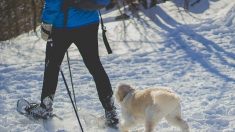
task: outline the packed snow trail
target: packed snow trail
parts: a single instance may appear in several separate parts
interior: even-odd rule
[[[108,30],[107,35],[114,54],[108,56],[102,41],[101,30],[99,36],[101,60],[110,78],[114,91],[120,82],[130,83],[141,89],[148,87],[162,86],[166,86],[170,87],[181,96],[182,104],[182,114],[190,126],[192,132],[231,132],[235,131],[235,25],[235,4],[234,0],[201,0],[201,2],[190,8],[189,14],[181,8],[183,4],[180,0],[174,0],[171,2],[167,2],[156,7],[140,13],[140,17],[124,21],[113,22],[111,18],[119,13],[115,11],[105,13],[104,18]],[[80,130],[71,104],[61,77],[61,75],[54,101],[54,112],[63,118],[63,121],[55,120],[48,123],[33,122],[16,112],[16,103],[18,99],[25,98],[29,100],[38,102],[40,98],[43,77],[44,63],[45,42],[32,33],[28,33],[11,40],[0,43],[0,132],[19,132],[23,131],[38,132],[42,132],[46,131],[53,132],[74,132]],[[79,108],[79,114],[82,119],[88,118],[91,113],[97,117],[103,115],[103,110],[98,98],[93,80],[86,68],[74,44],[69,50],[71,57],[71,64],[73,75],[76,94],[76,98]],[[164,120],[157,126],[156,130],[163,132],[178,132],[179,129],[170,125]],[[86,125],[83,119],[85,130],[91,132],[104,130],[91,125],[92,123]],[[69,77],[68,67],[65,58],[62,68],[67,78]],[[118,106],[118,112],[120,115],[120,109]],[[112,130],[107,130],[107,132],[112,132]],[[140,126],[141,131],[144,128]]]

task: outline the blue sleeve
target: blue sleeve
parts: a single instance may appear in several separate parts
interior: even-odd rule
[[[53,24],[54,21],[59,13],[60,13],[62,4],[63,2],[63,0],[45,0],[45,2],[42,14],[42,21],[50,24]]]
[[[110,1],[111,0],[96,0],[97,3],[103,5],[108,5]]]

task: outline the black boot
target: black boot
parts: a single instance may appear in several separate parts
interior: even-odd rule
[[[111,128],[118,129],[118,124],[119,122],[116,111],[116,107],[114,106],[114,102],[112,97],[107,97],[106,99],[102,101],[103,106],[105,110],[105,124],[106,126]]]
[[[114,108],[114,109],[109,111],[105,110],[105,119],[106,117],[105,125],[111,128],[118,129],[118,124],[119,122],[116,111],[116,108]]]

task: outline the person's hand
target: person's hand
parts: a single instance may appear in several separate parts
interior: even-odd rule
[[[52,28],[52,24],[50,24],[42,23],[41,26],[41,38],[46,41],[47,41],[51,33]]]

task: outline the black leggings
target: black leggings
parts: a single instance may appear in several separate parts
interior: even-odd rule
[[[58,81],[58,77],[61,63],[62,63],[65,54],[67,50],[73,42],[77,46],[78,50],[79,50],[84,62],[90,73],[93,76],[101,103],[106,110],[109,109],[110,104],[106,104],[110,101],[106,100],[112,97],[113,93],[111,86],[110,81],[102,65],[99,57],[98,46],[98,40],[97,36],[99,23],[94,23],[96,24],[92,24],[76,29],[52,29],[52,42],[48,41],[47,43],[45,64],[44,79],[41,97],[41,101],[42,103],[44,98],[49,96],[53,99],[56,89]]]

